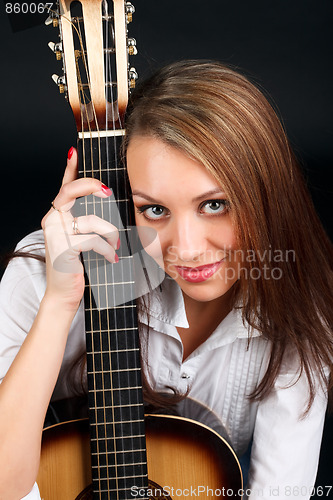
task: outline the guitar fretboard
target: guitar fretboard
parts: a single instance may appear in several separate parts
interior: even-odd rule
[[[91,452],[94,500],[129,499],[133,497],[132,487],[148,488],[144,418],[138,332],[134,285],[134,278],[130,232],[131,213],[126,172],[119,160],[119,148],[121,137],[88,138],[80,140],[78,146],[80,170],[79,175],[96,177],[113,190],[112,197],[105,199],[90,197],[81,201],[78,208],[81,215],[93,214],[110,221],[119,229],[121,244],[118,252],[119,262],[115,264],[107,264],[105,260],[93,252],[83,255],[86,275],[85,306],[89,416],[91,439]]]

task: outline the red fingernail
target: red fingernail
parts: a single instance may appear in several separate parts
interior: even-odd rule
[[[72,159],[71,158],[74,152],[74,147],[71,147],[68,152],[68,159]]]
[[[106,186],[107,185],[102,184],[101,187],[102,192],[108,196],[110,196],[112,194],[112,190]]]
[[[120,248],[120,244],[121,244],[120,238],[118,238],[117,245],[116,249],[118,250]]]
[[[118,263],[119,262],[119,258],[117,254],[115,254],[115,263]]]

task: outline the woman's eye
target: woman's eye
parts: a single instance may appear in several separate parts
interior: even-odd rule
[[[158,205],[154,205],[146,206],[148,205],[140,207],[139,206],[138,211],[139,213],[144,215],[147,219],[156,220],[160,219],[161,218],[166,215],[166,211],[164,207]]]
[[[212,200],[205,202],[201,205],[200,209],[201,213],[218,215],[227,212],[229,209],[229,204],[227,200]]]

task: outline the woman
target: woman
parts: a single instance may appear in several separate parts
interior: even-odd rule
[[[167,276],[160,287],[151,292],[140,308],[141,342],[147,347],[143,361],[147,398],[157,401],[167,389],[178,398],[186,393],[210,407],[221,419],[238,454],[243,455],[253,439],[248,487],[250,498],[310,497],[315,479],[332,364],[332,273],[330,244],[316,216],[280,122],[262,94],[243,76],[218,63],[193,61],[174,64],[160,71],[136,92],[127,121],[127,133],[124,146],[137,226],[149,226],[157,231],[161,253],[151,244],[146,251],[165,269]],[[1,399],[0,428],[2,448],[0,462],[3,479],[0,488],[0,498],[39,498],[34,482],[38,471],[41,433],[46,410],[51,397],[59,398],[71,395],[64,381],[83,344],[82,298],[84,283],[79,253],[91,247],[116,266],[118,241],[117,229],[108,221],[83,217],[73,220],[70,210],[76,198],[93,193],[101,198],[110,196],[111,190],[96,179],[76,179],[76,151],[71,147],[62,186],[42,224],[45,240],[46,272],[39,259],[13,259],[4,277],[1,292]],[[33,251],[43,255],[43,236],[37,232],[23,241],[20,246],[34,243]],[[56,270],[52,263],[61,253],[67,272]],[[85,234],[96,232],[93,240]]]

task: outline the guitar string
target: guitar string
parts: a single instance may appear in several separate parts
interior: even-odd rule
[[[95,422],[98,423],[97,396],[96,386],[95,349],[95,339],[94,330],[95,332],[94,318],[91,307],[93,302],[92,291],[91,287],[89,286],[91,321],[91,340],[93,356],[92,360],[93,368],[93,385]],[[91,172],[94,172],[93,141],[91,131],[92,133],[89,117],[88,109],[86,101],[87,97],[84,92],[78,60],[77,57],[77,70],[79,77],[79,85],[84,106],[84,109],[89,132],[88,138],[89,138],[90,151],[88,147],[88,155],[90,153]],[[92,99],[91,86],[87,62],[84,49],[80,22],[78,20],[79,34],[79,41],[81,49],[82,60],[84,65],[87,82],[90,95],[90,101],[95,121],[96,126],[98,129],[95,107]],[[97,466],[99,490],[101,492],[100,458],[99,427],[95,424],[97,456],[98,468]],[[84,165],[84,169],[83,173],[85,178],[87,176],[86,171],[86,160],[84,124],[83,115],[82,118],[82,137]],[[89,280],[91,280],[92,274],[92,269],[90,252],[87,252],[87,264]],[[85,213],[88,215],[87,197],[85,197]],[[95,200],[93,196],[93,212],[96,213]],[[97,287],[98,292],[97,303],[99,300],[99,287]],[[100,315],[100,311],[99,314],[99,323],[101,326]],[[98,277],[98,264],[96,270]]]
[[[127,201],[125,205],[124,213],[126,228],[125,234],[126,240],[123,242],[128,244],[131,256],[133,252],[130,241],[128,227],[130,220],[128,208],[129,198],[126,181],[122,176],[122,183],[124,190],[124,197]],[[129,420],[130,424],[129,424],[131,440],[130,445],[132,450],[131,455],[132,458],[130,463],[133,477],[135,476],[135,468],[134,449],[135,449],[133,436],[136,434],[133,429],[133,410],[137,411],[137,408],[130,404],[129,408],[130,416]],[[131,335],[131,348],[133,341],[133,331],[129,330],[128,319],[125,309],[123,309],[125,330],[126,360],[126,366],[130,367],[129,358],[129,335]],[[129,281],[133,283],[133,278],[132,274],[133,270],[133,265],[129,261],[128,270],[130,272]],[[130,379],[130,372],[128,369],[127,374],[127,387],[131,387],[135,386]],[[135,324],[133,307],[131,309],[131,321],[129,322],[131,325]],[[128,394],[129,401],[133,401],[133,390],[130,390]],[[121,117],[119,112],[118,116],[121,128],[123,128],[123,124],[121,122]],[[124,295],[122,303],[126,304]],[[116,161],[118,164],[118,160],[116,157]],[[132,296],[129,300],[133,300]],[[117,179],[119,183],[118,176]]]
[[[113,436],[115,436],[115,425],[113,389],[112,370],[110,335],[109,311],[108,294],[110,290],[110,286],[108,286],[107,267],[106,263],[104,264],[105,278],[106,308],[107,330],[107,335],[109,358],[110,395],[111,397],[112,418],[113,430]],[[107,490],[109,499],[110,487],[109,467],[108,460],[108,455],[109,451],[108,446],[108,442],[107,421],[104,409],[104,430],[106,457],[108,486]],[[108,5],[106,0],[103,0],[102,7],[106,19],[104,32],[105,48],[108,48],[108,31],[109,27],[108,12]],[[105,128],[107,131],[108,125],[108,110],[107,87],[105,87]],[[114,453],[114,466],[117,495],[118,499],[118,488],[117,465],[117,455]],[[109,165],[108,149],[107,146],[109,138],[105,137],[106,169]],[[107,75],[109,59],[106,54],[104,58],[105,66],[105,75]],[[110,220],[111,209],[112,205],[109,201],[107,204],[108,208],[108,220]],[[116,442],[113,438],[113,447],[115,453],[116,450]],[[102,170],[100,164],[100,178],[102,178]],[[106,185],[110,186],[108,174],[107,175],[108,180]],[[102,207],[102,217],[104,220],[104,213]],[[112,275],[113,266],[109,270]],[[102,373],[103,383],[104,384],[104,376]],[[104,407],[105,405],[105,397],[104,399]],[[103,387],[103,394],[104,392],[104,386]]]
[[[89,296],[90,316],[91,328],[92,332],[90,336],[91,338],[92,361],[92,367],[94,373],[95,371],[95,359],[94,350],[95,350],[93,333],[94,329],[94,321],[92,311],[93,300],[91,287],[89,285]],[[81,97],[84,107],[86,122],[90,128],[89,116],[88,112],[85,93],[84,93],[80,71],[78,58],[76,58],[77,72]],[[83,134],[81,139],[82,145],[83,169],[83,177],[86,177],[86,147],[85,138]],[[90,254],[88,251],[86,254],[87,263],[86,261],[86,267],[89,280],[91,280],[91,269]],[[82,59],[84,62],[84,54],[83,45],[80,22],[78,20],[79,33],[79,37],[81,49]],[[98,465],[97,469],[99,484],[100,484],[99,450],[99,443],[97,438],[96,442],[97,452],[97,461]],[[80,103],[81,114],[81,130],[82,134],[84,130],[84,118],[81,104]],[[88,208],[85,196],[84,200],[85,206],[85,214],[88,214]],[[95,409],[95,420],[97,423],[97,410]],[[96,408],[96,391],[94,391],[95,399],[95,408]],[[98,427],[96,427],[96,436],[98,439]],[[88,74],[85,66],[86,76]],[[95,388],[95,380],[93,376],[94,384]],[[90,170],[93,170],[92,166]],[[86,308],[89,305],[85,305]]]
[[[119,170],[116,144],[116,139],[114,136],[114,142],[115,164],[116,165],[115,172],[116,182],[119,190],[119,182],[120,184],[118,173]],[[124,334],[127,347],[125,351],[126,352],[127,366],[129,366],[128,351],[128,335],[127,317],[123,308],[124,318],[124,322],[126,333]],[[129,422],[130,422],[131,436],[134,436],[133,427],[133,415],[131,414]],[[127,208],[127,204],[125,204],[125,215],[127,226],[129,221]],[[113,82],[112,73],[112,66],[111,63],[109,67],[110,75],[110,81]],[[111,87],[110,91],[112,96],[111,101],[112,103],[116,102],[113,96],[113,88]],[[112,111],[113,123],[115,123],[114,108],[112,105]],[[116,353],[117,360],[117,364],[119,367],[119,356],[118,349]],[[126,386],[130,387],[129,378],[129,371],[127,371],[128,382]],[[125,462],[124,453],[124,444],[122,445],[123,455],[123,463]],[[122,129],[122,125],[119,114],[118,115],[119,123]],[[121,302],[125,303],[124,288],[123,289],[123,301]],[[134,451],[134,443],[132,437],[132,445],[131,447]],[[132,464],[134,463],[134,457],[132,451]],[[134,321],[134,317],[132,313],[132,325]],[[134,477],[134,465],[132,465],[133,474]],[[121,272],[123,276],[123,267],[121,267]],[[128,192],[126,197],[128,203]],[[129,281],[133,281],[131,277]],[[123,283],[125,280],[122,278]],[[133,309],[131,312],[133,313]],[[131,405],[130,410],[131,412]],[[115,315],[115,309],[114,312]]]
[[[79,67],[78,58],[75,54],[75,59],[78,82],[78,91],[82,98],[84,110],[86,115],[86,119],[90,132],[90,142],[92,171],[94,171],[92,144],[92,136],[86,100]],[[79,29],[78,31],[73,22],[63,15],[62,18],[69,22],[77,34],[81,49],[82,60],[83,60],[87,77],[88,85],[91,95],[91,88],[85,55],[83,45],[80,21],[77,20]],[[86,178],[85,138],[84,135],[84,120],[82,106],[80,105],[82,140],[83,162],[83,174]],[[94,376],[93,378],[94,382],[95,408],[95,418],[97,423],[97,417],[96,384]],[[100,485],[100,480],[99,447],[98,438],[97,441],[97,445],[98,471],[99,475],[98,480]],[[94,340],[92,335],[93,368],[94,373],[95,371]],[[95,119],[96,126],[98,130],[98,123],[96,118],[96,114],[93,102],[91,102]],[[89,275],[91,275],[91,269],[90,256],[88,251],[88,261]],[[92,308],[90,306],[90,319],[93,328],[93,324]],[[91,288],[89,288],[90,300],[90,304],[92,307],[92,294]],[[88,208],[86,202],[86,213],[88,213]],[[96,425],[96,431],[98,434],[98,428]],[[94,207],[94,213],[95,211],[95,205]],[[80,98],[79,102],[81,102]],[[100,486],[99,490],[101,490]]]
[[[112,119],[112,127],[115,129],[116,120],[114,103],[116,103],[113,91],[113,70],[112,66],[111,55],[107,58],[108,64],[106,70],[106,75],[109,76],[110,86],[110,95]],[[124,448],[125,444],[123,436],[124,435],[123,420],[124,420],[121,409],[121,392],[120,373],[118,373],[118,387],[119,409],[120,418],[118,419],[121,423],[117,425],[118,433],[120,428],[121,436],[122,464],[124,466],[126,462],[124,454]],[[114,175],[117,188],[118,198],[120,192],[119,188],[118,165],[118,152],[116,136],[114,134],[113,139],[114,163]],[[118,452],[116,442],[116,428],[114,415],[113,411],[113,430],[115,453],[115,469],[117,496],[119,499],[120,489],[119,491],[118,472]],[[116,350],[115,356],[117,366],[119,366],[119,336],[122,333],[115,332]],[[107,150],[108,166],[111,159],[110,156],[109,146],[111,141],[106,141]],[[121,281],[124,282],[122,261],[120,261],[119,266],[115,271],[120,269],[121,275]],[[115,326],[117,323],[117,314],[115,309],[113,309],[113,319]],[[116,295],[116,290],[113,286],[113,301],[118,298]],[[112,376],[113,368],[110,354],[111,378]],[[115,49],[115,43],[114,34],[111,41]],[[115,27],[110,23],[113,35],[115,31]],[[121,223],[119,208],[116,213],[119,214],[119,227]],[[110,175],[108,171],[108,183],[110,183]],[[107,30],[107,38],[109,41],[109,30]],[[124,292],[124,287],[122,286],[120,290]],[[118,320],[121,313],[118,310]],[[106,123],[108,127],[108,120],[106,117]],[[122,125],[119,120],[119,124],[122,129]],[[126,329],[126,324],[124,321],[124,326]],[[113,19],[115,19],[115,15],[113,15]],[[109,42],[106,46],[109,47]],[[111,208],[110,209],[110,213],[112,213]]]
[[[135,377],[135,382],[130,384],[128,379],[128,386],[134,387],[132,392],[136,394],[136,401],[141,402],[140,406],[130,407],[131,417],[130,419],[131,423],[131,436],[135,435],[132,423],[135,420],[139,420],[139,426],[142,427],[142,412],[133,419],[132,409],[137,410],[139,408],[143,409],[142,390],[141,367],[140,369],[135,371],[132,376]],[[136,324],[136,330],[132,332],[132,342],[134,341],[136,346],[138,343],[137,306],[134,296],[132,300],[134,307],[130,309],[131,323],[132,325]],[[125,168],[124,191],[125,197],[129,203],[130,197],[130,189],[127,172]],[[143,448],[141,445],[139,455],[141,459],[137,460],[147,467],[146,448],[145,442]],[[130,269],[131,273],[130,277],[130,281],[135,281],[135,270],[134,257]],[[147,480],[147,476],[140,474],[141,482],[141,487],[148,486]],[[132,238],[132,243],[128,243],[131,249],[131,254],[133,255],[134,240],[139,237],[136,231]],[[128,204],[125,205],[127,224],[129,224],[130,220],[130,215],[128,211]],[[128,353],[128,344],[127,346],[126,355],[127,359],[127,366],[129,366]],[[136,363],[141,364],[141,360],[136,358]],[[135,449],[134,443],[132,438],[132,449]],[[135,474],[133,464],[133,477]],[[127,231],[128,240],[130,238]],[[133,463],[135,462],[133,453]],[[126,161],[124,157],[122,161]],[[146,496],[142,499],[145,500]],[[128,377],[129,379],[129,372]]]
[[[142,382],[140,378],[141,371],[137,369],[134,373],[135,379],[135,383],[130,383],[130,374],[128,370],[127,375],[128,380],[126,385],[129,387],[136,387],[140,386],[140,389],[133,389],[130,394],[133,394],[135,390],[136,398],[136,402],[141,400],[140,393],[142,396]],[[127,180],[127,173],[126,171],[124,180],[123,178],[125,199],[127,199],[127,203],[125,203],[126,224],[128,228],[130,222],[130,218],[128,208],[129,198],[130,200],[129,186]],[[135,449],[133,437],[136,434],[133,430],[133,421],[139,419],[137,415],[134,420],[133,417],[133,410],[137,411],[138,406],[134,407],[130,405],[130,426],[132,439],[131,442],[132,450]],[[137,323],[135,316],[137,313],[137,305],[134,303],[135,308],[131,308],[130,313],[131,319],[130,324],[133,325]],[[127,333],[125,338],[126,344],[126,356],[127,366],[129,366],[129,362],[128,333]],[[130,276],[129,280],[133,283],[134,262],[134,258],[129,266],[130,272]],[[146,454],[140,451],[140,458],[139,462],[144,462],[147,467],[146,458]],[[135,340],[138,344],[138,332],[136,328],[136,331],[131,331],[132,339],[132,343],[134,340],[134,336],[136,336]],[[132,475],[135,475],[134,469],[135,469],[134,463],[136,462],[134,458],[134,453],[132,453]],[[133,254],[133,249],[131,246],[130,239],[128,231],[126,231],[127,237],[127,241],[129,241],[129,246],[131,254]],[[141,475],[141,486],[145,486],[146,479],[145,477]],[[127,329],[127,316],[124,308],[124,321]],[[134,238],[138,235],[134,234],[132,238],[132,247],[134,243]],[[134,302],[135,298],[133,297],[130,299]],[[121,128],[123,128],[121,122],[120,124]],[[142,449],[142,445],[138,448]],[[132,395],[130,397],[132,400]]]
[[[106,466],[108,485],[109,483],[109,471],[107,445],[106,416],[105,410],[106,406],[105,402],[104,371],[104,363],[102,349],[100,351],[101,354],[100,359],[102,371],[102,391],[104,415],[104,437],[106,453],[105,454]],[[98,162],[100,177],[101,180],[101,144],[100,131],[97,117],[93,100],[91,100],[91,104],[93,111],[96,127],[97,132],[98,130]],[[98,471],[98,481],[100,486],[99,489],[101,491],[100,465],[99,461],[100,453],[99,446],[100,442],[99,429],[96,425],[97,441],[96,439],[97,449]],[[95,174],[93,150],[93,141],[89,119],[87,121],[89,129],[90,143],[90,152],[92,167],[92,173]],[[94,321],[92,318],[92,322],[93,368],[95,373],[95,348],[94,350],[95,337],[94,333],[98,334],[98,329],[95,329]],[[100,286],[99,279],[100,275],[98,262],[96,260],[97,292],[97,301],[100,306]],[[102,330],[102,325],[100,307],[98,309],[99,337],[101,346],[103,345]],[[94,374],[95,414],[96,423],[98,421],[97,412],[97,400],[95,375]],[[87,76],[88,86],[91,95],[91,86],[84,52],[82,49],[83,58]],[[96,214],[96,207],[97,203],[94,197],[93,200],[93,210],[95,216]],[[102,218],[104,218],[103,204],[100,199],[101,213]],[[84,127],[82,128],[83,143],[85,141]],[[88,264],[91,272],[90,263],[90,258]],[[104,263],[104,272],[106,272],[106,267]]]
[[[82,147],[83,177],[86,177],[86,155],[84,131],[84,113],[85,111],[86,121],[91,135],[89,116],[84,88],[82,84],[81,74],[78,60],[79,56],[75,57],[76,72],[78,81],[78,88],[80,112],[81,119]],[[82,36],[80,22],[81,21],[77,20],[79,29],[78,30],[72,20],[64,15],[61,15],[61,19],[67,22],[69,22],[72,28],[73,39],[75,39],[75,31],[80,45],[82,58],[87,76],[89,90],[91,91],[89,78],[88,77],[87,62],[86,62]],[[90,323],[93,331],[93,320],[92,307],[93,301],[91,288],[89,286]],[[92,358],[93,372],[95,372],[94,338],[92,333],[91,335],[91,342]],[[100,475],[99,450],[99,444],[98,439],[96,440],[98,469],[98,478],[99,486],[101,483]],[[88,261],[86,265],[86,269],[89,268],[88,275],[91,275],[91,271],[90,254],[87,252]],[[94,390],[95,405],[95,419],[97,423],[97,417],[96,390]],[[88,211],[87,198],[85,196],[85,212],[87,215]],[[95,425],[96,436],[98,437],[98,426]],[[95,377],[93,377],[94,384],[94,388],[96,388],[95,381]],[[96,116],[93,104],[92,102],[94,116]],[[83,110],[81,103],[82,98]]]

